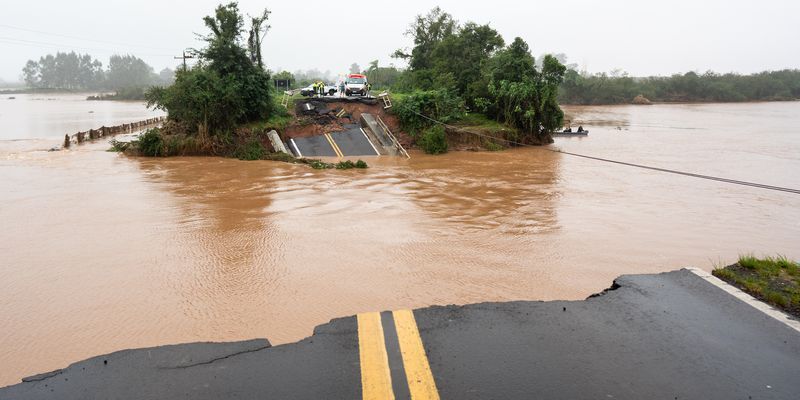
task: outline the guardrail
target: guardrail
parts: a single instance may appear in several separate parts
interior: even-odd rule
[[[375,115],[376,119],[381,127],[387,134],[392,141],[394,145],[398,148],[403,155],[410,159],[411,157],[393,134],[385,123],[380,117],[381,116]]]
[[[125,124],[109,127],[104,126],[97,129],[91,129],[88,131],[76,133],[72,135],[66,134],[63,145],[64,148],[69,148],[72,143],[81,144],[88,141],[92,141],[100,138],[122,134],[132,133],[136,130],[160,124],[166,120],[166,117],[157,117],[141,121]]]

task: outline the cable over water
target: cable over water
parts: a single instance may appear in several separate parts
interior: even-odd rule
[[[425,119],[457,131],[471,134],[489,139],[502,141],[519,146],[534,147],[544,150],[592,160],[661,172],[720,182],[763,189],[800,195],[800,189],[790,188],[727,178],[688,172],[665,168],[656,167],[633,163],[609,159],[565,151],[557,149],[549,149],[501,138],[494,137],[447,124],[420,113],[411,109],[407,109],[411,112]]]

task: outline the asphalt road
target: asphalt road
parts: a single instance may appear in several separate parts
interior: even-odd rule
[[[367,156],[375,156],[380,155],[363,132],[358,124],[345,125],[345,131],[303,138],[295,138],[291,140],[294,144],[294,149],[299,150],[301,156],[306,157],[344,157]],[[288,147],[292,148],[291,142]]]
[[[224,344],[193,344],[123,351],[73,364],[64,370],[31,378],[26,382],[0,390],[0,399],[155,399],[178,398],[209,399],[356,399],[360,398],[437,399],[798,399],[800,391],[800,333],[695,275],[683,270],[659,275],[624,276],[616,280],[614,289],[583,301],[489,303],[463,306],[433,307],[418,310],[360,314],[318,326],[313,336],[297,343],[272,347],[264,340]]]
[[[356,124],[344,126],[348,130],[341,132],[331,133],[330,135],[344,156],[375,156],[380,155],[370,142],[365,133],[361,131],[360,125]]]
[[[338,155],[333,148],[327,138],[327,135],[321,135],[309,137],[292,139],[296,149],[301,153],[297,156],[310,157],[318,157],[322,156],[327,157],[337,157]],[[290,142],[289,148],[292,147]]]

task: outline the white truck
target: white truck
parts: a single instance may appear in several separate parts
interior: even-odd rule
[[[348,96],[358,95],[363,96],[367,96],[368,92],[368,84],[367,77],[362,74],[351,74],[346,77],[345,83],[345,95]]]

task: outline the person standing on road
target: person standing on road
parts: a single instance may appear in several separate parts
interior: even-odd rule
[[[340,81],[339,86],[339,93],[340,97],[344,97],[345,95],[345,83],[344,81]]]

